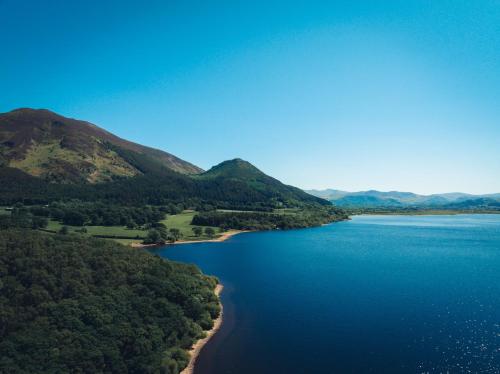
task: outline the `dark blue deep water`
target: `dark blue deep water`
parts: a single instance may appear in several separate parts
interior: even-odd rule
[[[195,374],[298,373],[500,373],[500,215],[459,215],[455,216],[356,216],[350,221],[317,228],[279,232],[263,232],[238,235],[226,242],[171,246],[155,251],[159,255],[173,260],[197,264],[204,272],[218,276],[226,288],[221,296],[226,311],[223,327],[203,350]]]

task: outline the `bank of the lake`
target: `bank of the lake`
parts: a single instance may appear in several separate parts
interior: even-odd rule
[[[189,240],[179,240],[171,243],[165,244],[146,244],[138,242],[134,242],[130,244],[131,247],[138,248],[160,248],[166,245],[192,244],[199,243],[209,243],[222,242],[227,240],[233,236],[243,233],[252,232],[249,230],[231,230],[226,232],[225,232],[216,237],[211,239]]]
[[[357,210],[351,211],[347,210],[352,217],[356,215],[360,216],[371,215],[377,216],[384,215],[407,216],[424,216],[443,215],[447,216],[460,215],[468,215],[477,214],[482,215],[491,214],[496,215],[500,214],[500,211],[490,210],[468,211],[454,210],[441,210],[433,209],[411,210],[406,211],[402,210],[387,210],[363,210],[359,211]]]
[[[349,221],[303,230],[260,232],[234,236],[226,242],[164,247],[154,252],[171,259],[196,264],[206,273],[216,275],[226,287],[220,299],[224,305],[224,322],[219,331],[202,350],[196,362],[194,374],[255,373],[308,373],[312,372],[351,373],[466,372],[494,372],[500,367],[499,342],[500,298],[493,296],[500,294],[500,215],[459,215],[455,216],[355,216]]]
[[[221,327],[223,320],[223,306],[220,302],[220,312],[218,318],[214,322],[213,326],[210,330],[205,332],[206,336],[203,338],[198,340],[191,348],[188,353],[190,357],[189,363],[185,369],[180,374],[193,374],[194,372],[195,365],[200,353],[203,348]],[[218,284],[213,292],[219,297],[223,290],[223,284]]]

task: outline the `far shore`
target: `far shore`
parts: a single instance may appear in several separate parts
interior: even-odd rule
[[[482,214],[480,215],[489,214],[500,214],[500,211],[471,211],[473,212],[450,210],[423,210],[421,211],[416,211],[412,212],[404,211],[399,212],[397,211],[388,211],[374,212],[376,211],[370,212],[371,211],[363,212],[359,212],[351,213],[350,216],[371,215],[391,215],[414,216],[425,216],[448,215],[465,215]]]
[[[221,234],[221,235],[217,237],[212,239],[192,240],[179,240],[175,242],[171,243],[159,244],[151,244],[135,243],[131,243],[130,246],[136,248],[151,248],[163,246],[168,245],[191,244],[197,243],[216,242],[222,242],[227,240],[233,236],[237,235],[242,233],[251,232],[251,230],[231,230]]]
[[[220,295],[223,289],[223,284],[218,284],[214,291],[218,298],[219,296],[219,301],[221,308],[220,313],[218,317],[214,322],[213,326],[211,330],[205,331],[206,335],[205,337],[197,341],[188,352],[190,356],[190,360],[187,366],[180,374],[193,374],[196,361],[202,349],[221,327],[223,319],[223,307],[221,302],[220,304]]]

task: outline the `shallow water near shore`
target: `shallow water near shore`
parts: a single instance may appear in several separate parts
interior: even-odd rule
[[[352,220],[311,229],[240,234],[225,242],[190,244],[171,246],[150,251],[169,259],[196,264],[206,273],[218,276],[225,287],[222,297],[225,312],[222,328],[201,352],[195,370],[195,374],[254,373],[406,373],[473,372],[500,373],[500,215],[456,215],[452,216],[355,216]]]

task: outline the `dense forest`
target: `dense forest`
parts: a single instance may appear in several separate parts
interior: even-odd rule
[[[0,373],[110,372],[151,373],[177,373],[187,364],[188,358],[185,350],[210,327],[220,311],[217,298],[213,293],[217,280],[202,274],[196,267],[167,261],[148,253],[131,249],[114,243],[96,239],[87,239],[74,235],[50,235],[29,230],[0,230]]]
[[[10,205],[20,201],[26,205],[45,204],[56,201],[80,200],[93,202],[98,201],[116,205],[127,205],[131,206],[154,205],[182,204],[194,207],[202,207],[207,204],[222,209],[233,209],[266,210],[285,207],[298,207],[306,205],[331,205],[327,201],[307,194],[297,189],[282,185],[277,186],[270,183],[263,183],[257,189],[253,180],[227,178],[220,176],[212,178],[206,177],[195,178],[166,170],[161,174],[148,174],[114,180],[110,182],[93,184],[86,183],[74,184],[51,183],[29,175],[19,170],[3,166],[0,170],[0,205]]]
[[[159,221],[164,218],[166,213],[174,214],[180,211],[176,206],[168,207],[159,207],[149,206],[133,207],[100,203],[73,201],[65,202],[54,202],[47,206],[34,205],[28,208],[29,212],[36,216],[49,217],[66,225],[81,226],[86,224],[91,225],[114,226],[120,225],[123,226],[134,227],[146,224],[152,224]],[[17,206],[14,206],[13,213],[15,212]]]
[[[219,227],[224,230],[232,228],[242,230],[261,230],[284,229],[304,228],[347,219],[348,217],[345,212],[334,207],[325,207],[308,210],[302,210],[297,212],[281,213],[247,212],[221,212],[217,211],[205,212],[200,213],[193,217],[192,224],[202,226],[214,226]]]

